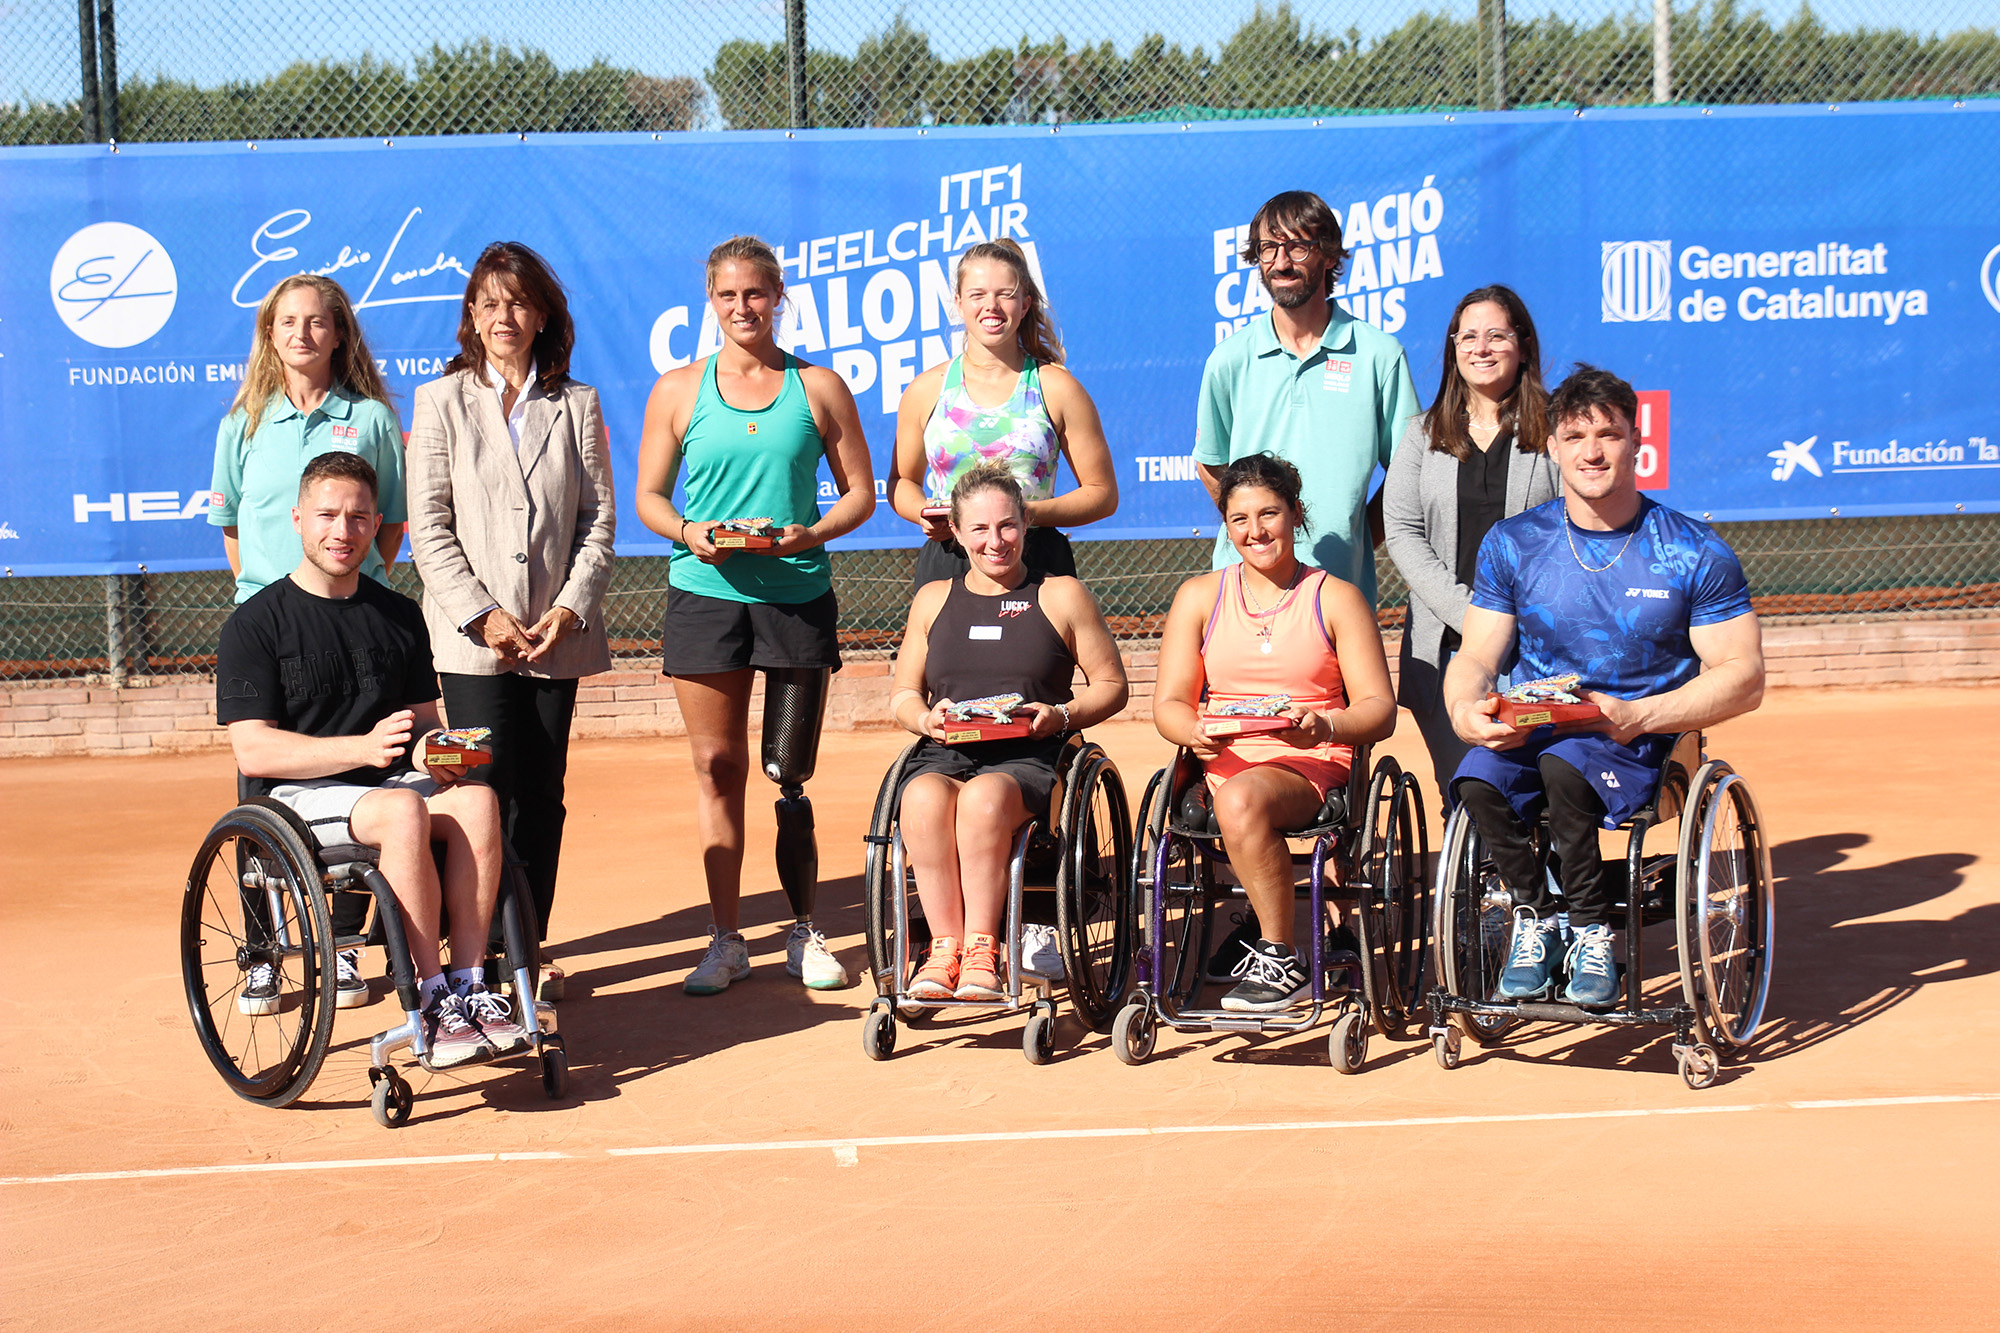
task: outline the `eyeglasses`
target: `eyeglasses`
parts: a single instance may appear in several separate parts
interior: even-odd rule
[[[1268,264],[1276,260],[1281,249],[1287,258],[1295,262],[1302,260],[1318,249],[1317,241],[1309,239],[1290,239],[1282,241],[1262,240],[1256,248],[1260,263]]]
[[[1489,345],[1494,348],[1504,348],[1517,342],[1517,335],[1510,330],[1490,329],[1482,333],[1471,330],[1462,330],[1455,338],[1456,345],[1461,349],[1469,351],[1476,350],[1483,345]]]

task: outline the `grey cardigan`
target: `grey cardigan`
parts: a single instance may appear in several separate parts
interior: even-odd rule
[[[1442,636],[1446,626],[1461,632],[1472,590],[1456,581],[1458,459],[1431,448],[1423,416],[1412,421],[1387,471],[1383,508],[1387,551],[1410,589],[1399,684],[1399,702],[1417,712],[1437,707],[1443,663]],[[1516,454],[1509,466],[1503,515],[1510,517],[1554,498],[1560,493],[1553,461],[1545,454]],[[1428,671],[1408,669],[1412,661],[1430,666]]]

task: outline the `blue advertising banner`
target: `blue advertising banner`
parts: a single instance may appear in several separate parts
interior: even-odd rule
[[[632,514],[631,487],[644,402],[655,376],[718,345],[702,284],[707,249],[736,231],[760,234],[781,250],[791,299],[783,337],[803,357],[837,368],[858,398],[879,478],[886,475],[900,394],[917,372],[951,355],[959,333],[950,293],[955,255],[979,239],[1010,234],[1029,248],[1060,322],[1073,370],[1098,402],[1119,470],[1118,514],[1078,535],[1105,539],[1213,534],[1213,516],[1189,462],[1199,373],[1214,344],[1269,310],[1257,275],[1235,258],[1251,212],[1277,190],[1311,187],[1341,211],[1354,255],[1339,296],[1349,309],[1402,339],[1426,401],[1437,382],[1445,321],[1461,293],[1492,281],[1514,285],[1536,315],[1552,379],[1574,358],[1614,368],[1643,390],[1644,482],[1669,504],[1719,520],[2000,510],[2000,401],[1985,376],[2000,359],[2000,183],[2000,104],[1431,115],[1190,125],[291,142],[0,150],[0,562],[14,575],[220,568],[221,539],[205,520],[216,426],[239,383],[257,301],[283,275],[312,270],[347,286],[406,420],[411,393],[450,357],[464,277],[484,243],[517,238],[545,254],[568,286],[579,329],[574,373],[601,390],[619,489],[621,553],[667,550]],[[883,506],[843,547],[912,545],[918,533]]]

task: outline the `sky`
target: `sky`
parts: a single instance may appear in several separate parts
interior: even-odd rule
[[[163,74],[209,86],[270,75],[296,59],[350,59],[367,52],[402,65],[434,41],[448,45],[477,36],[547,51],[563,68],[587,64],[596,56],[658,76],[701,73],[721,43],[737,36],[772,42],[783,34],[783,0],[359,0],[118,0],[119,68],[123,79]],[[1252,12],[1253,0],[1189,0],[1144,6],[1121,0],[928,0],[908,10],[940,56],[953,58],[1060,31],[1074,42],[1112,40],[1122,52],[1147,33],[1159,31],[1171,42],[1214,50]],[[77,7],[73,0],[0,0],[0,100],[68,100],[78,94]],[[1830,28],[1896,26],[1926,32],[2000,28],[2000,0],[1818,0],[1813,9]],[[1422,10],[1470,17],[1477,0],[1297,0],[1293,7],[1306,23],[1334,33],[1355,26],[1367,36],[1387,31]],[[850,54],[864,37],[888,24],[896,9],[891,0],[815,0],[807,5],[810,44]],[[1515,19],[1554,12],[1578,19],[1636,11],[1651,13],[1647,0],[1519,0],[1508,7]],[[1787,17],[1797,10],[1796,0],[1744,0],[1742,7]]]

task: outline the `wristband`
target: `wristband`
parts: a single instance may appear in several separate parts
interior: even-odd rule
[[[1071,731],[1071,723],[1069,710],[1067,704],[1058,704],[1057,706],[1061,712],[1063,723],[1062,731],[1066,732]]]

